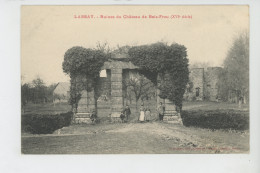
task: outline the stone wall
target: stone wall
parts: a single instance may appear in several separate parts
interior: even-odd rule
[[[110,113],[111,103],[111,70],[107,69],[106,72],[106,77],[103,77],[99,78],[97,89],[97,113],[99,117],[108,117]]]
[[[120,116],[120,112],[122,111],[123,103],[123,85],[122,81],[123,77],[123,72],[121,68],[112,68],[111,71],[111,116],[114,117]]]
[[[218,80],[218,77],[222,69],[221,67],[211,67],[207,68],[207,70],[205,74],[205,90],[206,88],[205,94],[206,92],[205,97],[206,99],[212,101],[218,101],[218,88],[217,84]]]
[[[188,100],[203,100],[204,98],[204,69],[202,68],[193,68],[195,69],[191,69],[189,76],[191,83],[192,81],[192,86],[190,86],[190,89],[186,91],[185,96],[188,97]]]
[[[78,110],[77,108],[78,113],[91,113],[94,109],[95,111],[95,105],[94,92],[93,90],[88,92],[89,91],[83,90],[81,93],[81,98],[78,103]]]
[[[190,101],[201,100],[218,101],[219,97],[218,96],[218,87],[217,85],[219,73],[222,71],[222,67],[210,67],[205,70],[203,69],[205,68],[194,68],[190,70],[190,74],[189,77],[191,85],[191,87],[188,83],[184,96],[184,99]],[[199,92],[198,94],[198,89],[196,88],[199,88]]]

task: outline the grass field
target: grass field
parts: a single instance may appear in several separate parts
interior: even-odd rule
[[[212,102],[200,101],[196,101],[194,102],[183,102],[183,110],[211,110],[224,109],[228,110],[226,109],[240,110],[249,111],[249,105],[247,104],[242,104],[240,108],[239,105],[234,103],[222,102]]]
[[[238,104],[223,102],[212,102],[196,101],[194,102],[183,102],[183,110],[208,110],[227,109],[242,110],[249,111],[249,105],[247,104],[243,104],[240,108]],[[71,111],[71,105],[70,105],[67,103],[56,103],[55,105],[52,103],[47,103],[45,104],[27,104],[25,107],[25,114],[30,113],[51,113],[55,114],[60,113],[64,113],[70,111]],[[156,110],[155,103],[149,103],[151,111],[153,114]],[[130,107],[133,113],[135,112],[135,106],[134,104],[130,106]]]
[[[71,111],[71,105],[70,105],[67,103],[58,103],[54,104],[52,103],[38,104],[34,104],[30,103],[26,105],[24,109],[24,114],[28,114],[32,113],[41,114],[50,113],[54,114],[63,113]]]

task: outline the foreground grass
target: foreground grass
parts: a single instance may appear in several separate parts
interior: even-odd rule
[[[62,129],[54,134],[50,135],[30,135],[22,137],[22,153],[25,154],[167,154],[204,153],[247,153],[249,150],[249,136],[248,132],[237,132],[213,131],[205,129],[193,128],[189,128],[176,124],[175,125],[165,123],[154,122],[150,123],[139,123],[117,124],[89,125],[75,125]]]

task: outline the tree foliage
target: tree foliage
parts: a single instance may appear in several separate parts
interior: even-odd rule
[[[21,87],[21,100],[22,106],[23,108],[26,104],[27,103],[30,101],[31,97],[31,92],[30,85],[26,83],[24,83]]]
[[[31,91],[32,89],[33,101],[35,103],[39,103],[47,101],[47,96],[46,98],[47,92],[46,93],[47,89],[47,88],[45,84],[41,78],[39,77],[37,77],[37,78],[33,80],[31,84],[32,88]]]
[[[64,60],[62,66],[65,73],[70,75],[71,80],[70,95],[70,104],[71,104],[77,107],[77,104],[80,99],[81,95],[81,90],[86,89],[89,91],[96,88],[97,82],[98,77],[99,79],[99,73],[104,63],[108,58],[109,54],[106,54],[104,51],[100,50],[88,49],[81,47],[77,46],[71,48],[67,50],[64,56]]]
[[[232,46],[228,52],[228,53],[225,60],[224,61],[224,71],[220,76],[220,81],[219,83],[221,94],[224,98],[228,96],[228,92],[231,91],[235,92],[237,97],[242,97],[247,100],[249,99],[249,37],[247,32],[240,34],[239,36],[234,39]]]
[[[73,47],[66,51],[65,55],[64,56],[64,60],[62,65],[64,73],[71,75],[71,76],[84,75],[89,78],[96,78],[99,76],[99,72],[100,70],[107,58],[107,54],[106,54],[100,50],[87,49],[82,47],[76,46],[77,47]]]
[[[154,83],[157,84],[157,76],[160,75],[160,81],[159,88],[161,92],[160,95],[161,98],[166,98],[174,102],[177,106],[181,106],[183,95],[185,91],[187,83],[189,79],[188,61],[187,56],[186,47],[182,45],[176,44],[176,43],[169,46],[164,43],[155,43],[155,44],[140,46],[136,46],[129,49],[129,53],[131,62],[136,65],[140,67],[141,74],[143,74]]]
[[[30,83],[23,83],[21,86],[21,95],[22,107],[23,107],[29,102],[33,103],[37,103],[52,102],[53,100],[53,92],[57,84],[52,84],[48,86],[45,84],[43,80],[39,77],[37,77]]]

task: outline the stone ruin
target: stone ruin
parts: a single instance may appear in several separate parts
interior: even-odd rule
[[[205,100],[212,101],[218,101],[222,98],[219,97],[219,91],[217,83],[218,83],[218,77],[220,73],[224,70],[220,67],[208,67],[205,71],[204,68],[194,68],[190,69],[190,73],[189,78],[191,86],[188,84],[184,95],[184,99],[188,101],[201,101]]]
[[[134,65],[130,62],[122,61],[114,59],[110,59],[112,60],[107,61],[101,69],[102,74],[105,77],[101,77],[98,83],[98,93],[99,97],[96,105],[94,91],[89,91],[83,90],[81,98],[78,105],[77,113],[74,115],[73,122],[78,124],[83,123],[91,123],[90,116],[92,111],[96,110],[99,117],[109,117],[112,122],[116,122],[120,121],[120,114],[122,109],[125,105],[123,94],[123,79],[126,78],[132,73],[137,71],[138,67]],[[164,121],[171,122],[181,122],[180,114],[176,110],[175,105],[166,99],[162,99],[158,96],[159,90],[157,89],[156,109],[161,101],[165,106],[165,112]]]

